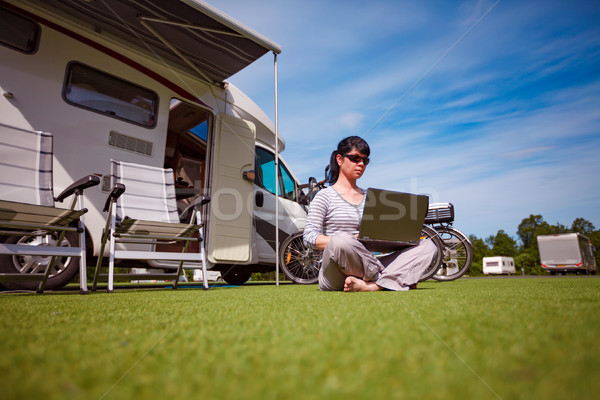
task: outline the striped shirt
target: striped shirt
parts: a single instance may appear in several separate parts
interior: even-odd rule
[[[362,201],[356,205],[350,203],[346,200],[332,187],[328,187],[318,192],[310,204],[310,208],[308,214],[303,237],[304,242],[314,248],[317,237],[321,234],[330,237],[335,233],[340,232],[347,232],[353,234],[358,234],[363,212],[366,195],[364,195]],[[364,194],[365,190],[359,188]]]

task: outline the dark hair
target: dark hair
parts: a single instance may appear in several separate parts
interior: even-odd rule
[[[338,144],[337,150],[333,151],[330,158],[330,166],[328,172],[328,181],[330,185],[333,185],[337,180],[339,176],[339,166],[336,158],[338,154],[342,155],[346,154],[355,149],[362,154],[369,156],[370,154],[370,150],[369,146],[365,140],[357,136],[351,136],[341,140]]]

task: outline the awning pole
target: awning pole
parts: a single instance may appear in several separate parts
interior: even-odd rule
[[[275,232],[276,278],[276,286],[279,287],[279,239],[279,162],[279,146],[278,123],[278,108],[277,65],[277,55],[274,51],[274,89],[275,125],[275,172],[276,170],[275,179],[276,179],[275,186],[276,190],[275,215],[276,220],[275,223]]]

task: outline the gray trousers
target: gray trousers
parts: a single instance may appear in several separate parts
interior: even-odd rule
[[[343,291],[346,276],[354,276],[367,281],[373,281],[379,286],[389,290],[399,291],[408,290],[410,285],[416,284],[425,270],[431,263],[437,252],[435,244],[430,239],[425,239],[415,246],[388,254],[380,258],[376,257],[359,242],[352,234],[341,232],[333,235],[324,250],[322,266],[319,272],[319,286],[322,291]]]

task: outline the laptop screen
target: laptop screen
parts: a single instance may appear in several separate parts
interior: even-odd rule
[[[421,236],[421,232],[425,217],[427,213],[429,200],[427,196],[370,188],[368,188],[359,235],[359,239],[370,240],[390,241],[417,244]]]

